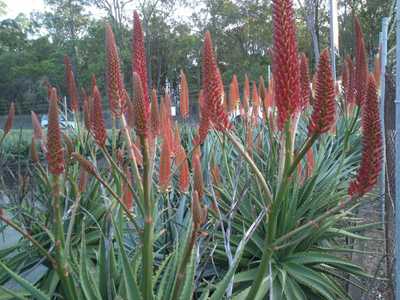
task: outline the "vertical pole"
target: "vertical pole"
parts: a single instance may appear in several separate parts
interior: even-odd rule
[[[395,125],[396,132],[395,143],[395,207],[395,259],[395,280],[395,299],[400,299],[400,261],[399,257],[400,247],[400,71],[400,4],[400,0],[396,0],[397,7],[396,12],[396,89],[395,108],[396,112]]]
[[[330,37],[331,57],[332,71],[334,80],[336,81],[336,55],[339,47],[338,30],[337,6],[337,0],[329,0],[329,7],[330,29]]]
[[[385,194],[386,172],[386,139],[385,132],[386,134],[385,125],[385,76],[387,60],[387,52],[388,30],[388,24],[389,22],[387,17],[382,18],[382,29],[380,43],[380,58],[381,62],[380,71],[380,115],[382,132],[383,144],[383,163],[381,176],[380,181],[380,191],[382,202],[382,223],[385,229]]]

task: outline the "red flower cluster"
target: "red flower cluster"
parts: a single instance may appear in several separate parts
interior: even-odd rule
[[[171,169],[171,148],[167,141],[165,140],[164,139],[161,149],[160,159],[159,170],[159,182],[160,190],[164,192],[166,192],[168,188],[170,183]]]
[[[48,150],[47,154],[48,168],[50,173],[54,175],[59,175],[63,173],[65,165],[64,156],[64,151],[62,146],[61,131],[59,123],[59,112],[57,92],[55,88],[51,89],[49,108],[48,113],[48,121],[47,142],[47,146]]]
[[[309,135],[316,134],[321,134],[329,131],[332,126],[335,122],[336,112],[335,93],[335,89],[330,62],[328,49],[325,49],[321,54],[316,76],[315,98],[313,102],[313,110],[308,128],[309,132]]]
[[[147,71],[146,58],[144,44],[144,38],[140,18],[137,12],[138,11],[134,11],[134,23],[132,47],[132,64],[133,72],[136,72],[139,76],[141,80],[142,84],[143,96],[146,101],[149,101],[148,94],[147,75]]]
[[[109,101],[110,110],[114,116],[119,117],[124,112],[126,103],[125,104],[124,90],[124,86],[123,79],[120,66],[120,61],[114,35],[111,26],[107,23],[106,30],[106,46],[107,68],[107,89]]]
[[[357,195],[361,196],[371,190],[376,183],[382,167],[383,152],[383,146],[378,102],[377,89],[373,75],[371,73],[368,80],[368,87],[366,100],[362,108],[362,130],[363,134],[362,141],[362,155],[361,162],[356,179],[350,183],[349,190],[349,195]]]
[[[273,40],[274,44],[273,49],[273,69],[275,89],[275,101],[278,112],[278,126],[282,129],[285,123],[299,110],[301,102],[300,68],[298,61],[298,53],[296,37],[296,30],[293,5],[293,0],[273,0]]]

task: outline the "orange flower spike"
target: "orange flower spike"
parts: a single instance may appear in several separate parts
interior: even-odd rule
[[[194,176],[193,175],[194,185],[194,190],[197,191],[198,194],[200,199],[202,199],[204,194],[203,188],[204,188],[203,180],[203,176],[201,167],[200,156],[198,153],[194,153],[192,159],[192,165]]]
[[[49,106],[48,117],[47,143],[48,152],[47,153],[48,168],[50,173],[54,175],[59,175],[63,173],[65,165],[64,158],[64,151],[62,147],[61,129],[59,123],[59,112],[57,92],[55,88],[52,88],[51,93]]]
[[[33,131],[33,137],[38,140],[41,140],[43,137],[44,136],[43,133],[38,116],[37,115],[35,112],[31,111],[31,116]]]
[[[183,193],[185,193],[188,191],[190,183],[190,172],[188,163],[185,150],[184,149],[182,145],[180,145],[177,155],[176,160],[176,164],[179,168],[179,191]]]
[[[301,91],[300,68],[298,60],[298,55],[296,35],[296,29],[293,2],[292,0],[272,0],[273,20],[273,63],[272,68],[275,81],[274,92],[275,90],[274,100],[276,104],[278,112],[278,125],[279,129],[283,129],[285,123],[300,109],[301,99]]]
[[[115,40],[114,34],[112,30],[111,25],[107,24],[106,27],[106,47],[107,69],[106,75],[107,79],[107,89],[110,109],[112,113],[115,117],[120,117],[125,109],[125,99],[123,91],[124,87],[120,64],[120,60],[117,47]]]
[[[159,107],[158,102],[157,93],[155,89],[152,90],[152,94],[151,101],[152,99],[151,108],[151,127],[153,136],[159,136],[160,134],[160,118]]]
[[[145,137],[147,137],[149,133],[149,102],[146,100],[143,88],[141,79],[138,73],[134,72],[133,75],[133,91],[134,89],[133,101],[135,124],[136,124],[135,129],[138,135],[142,135]]]
[[[170,183],[171,169],[171,154],[170,147],[166,141],[164,140],[162,145],[160,157],[159,176],[159,182],[160,190],[165,193],[168,189]]]
[[[328,132],[335,123],[336,115],[335,87],[330,63],[329,50],[325,49],[321,54],[316,76],[315,98],[313,102],[313,110],[308,128],[310,137],[313,134],[320,134]]]
[[[180,85],[180,112],[181,116],[183,119],[187,119],[189,115],[189,92],[188,85],[185,73],[184,73],[182,69],[180,75],[181,76]]]
[[[104,147],[106,143],[107,138],[107,134],[105,126],[104,115],[103,117],[102,99],[100,93],[96,85],[93,88],[93,101],[91,117],[90,117],[92,124],[91,123],[92,133],[96,142],[99,147]]]
[[[238,82],[236,74],[234,74],[231,81],[229,94],[230,98],[229,105],[230,103],[230,111],[236,110],[238,107],[240,100],[239,91]]]
[[[68,94],[70,98],[71,104],[71,109],[73,112],[77,112],[79,108],[79,106],[78,93],[74,75],[71,62],[68,56],[64,56],[65,71],[66,77],[67,88]]]
[[[133,14],[134,22],[133,34],[132,43],[132,70],[138,74],[141,80],[142,84],[143,96],[145,101],[149,101],[148,92],[148,88],[147,79],[148,81],[147,72],[147,67],[145,51],[144,44],[144,37],[141,23],[140,18],[136,10]]]

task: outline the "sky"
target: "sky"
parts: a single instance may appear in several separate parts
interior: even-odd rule
[[[6,10],[7,12],[6,16],[3,17],[8,18],[15,18],[19,13],[23,13],[29,15],[32,11],[37,10],[42,10],[44,9],[44,5],[42,0],[4,0],[7,6]]]
[[[44,11],[44,5],[43,0],[3,0],[7,6],[6,11],[6,15],[2,18],[15,18],[18,14],[23,13],[29,16],[30,13],[34,11]],[[175,14],[181,17],[189,17],[192,11],[188,8],[178,8]]]

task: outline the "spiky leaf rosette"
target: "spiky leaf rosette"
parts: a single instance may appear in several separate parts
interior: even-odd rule
[[[293,4],[293,0],[273,0],[273,62],[272,67],[274,76],[275,92],[275,101],[278,112],[278,125],[281,130],[285,123],[299,110],[301,99],[300,70],[298,60],[298,53],[296,37],[296,31]]]
[[[222,81],[215,57],[210,33],[206,31],[203,52],[203,68],[202,72],[203,80],[203,89],[205,104],[205,110],[207,113],[213,127],[218,130],[222,131],[228,129],[230,126],[228,118],[224,111],[223,100],[224,93]]]
[[[106,46],[107,68],[106,77],[107,75],[107,89],[110,109],[112,113],[115,117],[120,117],[123,112],[124,112],[125,108],[124,85],[121,71],[120,62],[117,46],[115,40],[114,34],[110,25],[108,23],[106,26]]]
[[[64,56],[65,71],[67,88],[68,94],[70,98],[71,104],[71,109],[73,112],[77,112],[79,108],[79,104],[77,87],[76,84],[71,62],[68,56]]]
[[[147,74],[147,68],[145,51],[144,42],[144,37],[141,24],[140,18],[137,12],[138,11],[134,11],[134,26],[133,30],[132,51],[132,70],[138,74],[141,80],[142,84],[143,96],[146,101],[149,101],[148,95]]]
[[[150,111],[149,103],[146,99],[144,93],[142,82],[140,77],[138,73],[134,72],[133,75],[133,97],[132,99],[134,111],[135,127],[137,134],[147,137],[149,132],[149,109]]]
[[[336,114],[335,93],[335,89],[329,57],[329,50],[325,49],[321,54],[316,76],[315,91],[315,98],[313,102],[313,110],[308,128],[309,132],[309,135],[316,134],[321,134],[329,131],[335,122]]]
[[[365,101],[367,92],[368,76],[368,63],[365,46],[364,36],[362,31],[360,22],[358,18],[356,18],[355,21],[356,45],[356,49],[355,78],[354,76],[355,82],[355,98],[357,105],[362,105]]]
[[[300,55],[300,59],[301,89],[301,109],[303,109],[310,103],[311,93],[310,83],[309,68],[308,60],[307,56],[303,53]]]
[[[90,118],[91,124],[91,131],[98,146],[100,147],[104,147],[106,142],[107,136],[103,114],[102,100],[101,95],[96,84],[93,87],[93,102],[91,110],[91,114]]]
[[[48,150],[47,154],[48,168],[50,173],[54,175],[59,175],[63,173],[65,165],[64,158],[64,151],[62,146],[61,131],[59,123],[59,112],[57,92],[55,88],[52,88],[51,91],[49,107],[48,114],[48,121],[47,142],[47,146]]]
[[[181,69],[180,91],[180,113],[182,118],[187,119],[187,118],[189,115],[189,92],[188,85],[185,73]]]
[[[349,190],[349,195],[362,195],[370,191],[376,183],[382,167],[382,162],[383,156],[382,152],[383,146],[378,102],[377,87],[373,76],[371,73],[368,80],[368,87],[366,100],[362,108],[362,155],[360,167],[359,167],[356,179],[350,183]]]

